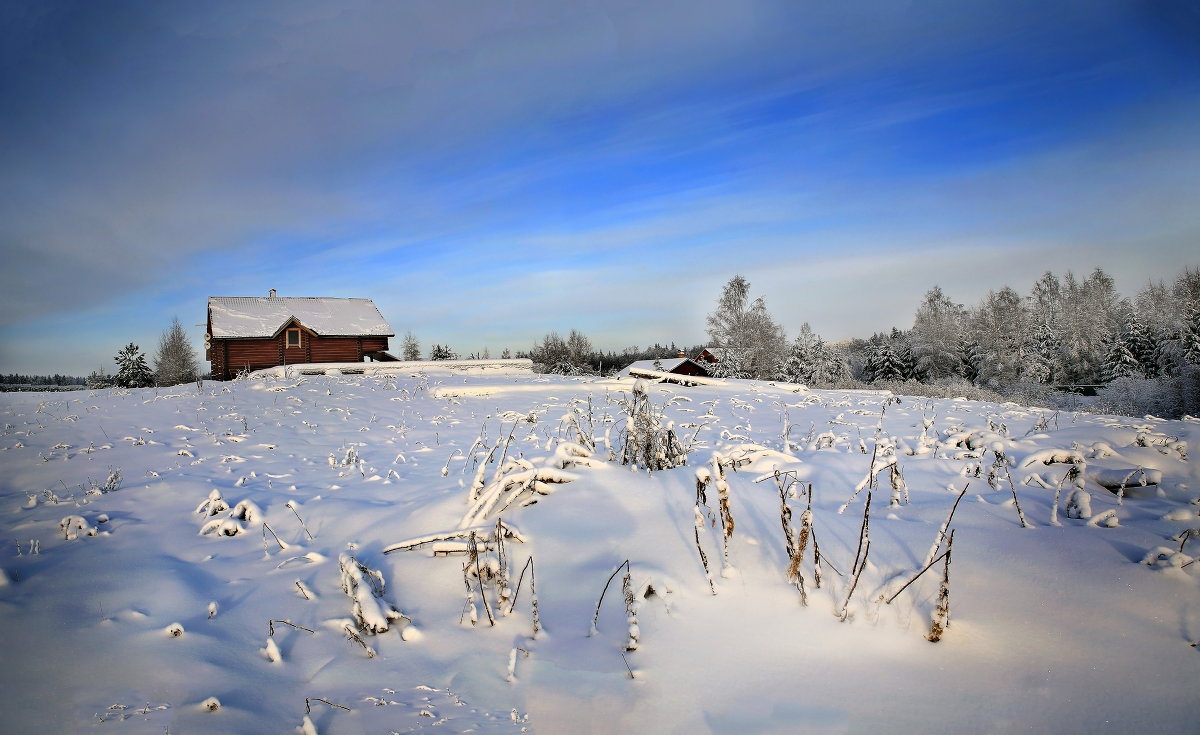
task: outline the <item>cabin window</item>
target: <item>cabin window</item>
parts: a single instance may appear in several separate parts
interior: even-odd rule
[[[301,330],[294,328],[292,329],[288,329],[286,333],[286,346],[289,348],[299,348],[301,345]]]

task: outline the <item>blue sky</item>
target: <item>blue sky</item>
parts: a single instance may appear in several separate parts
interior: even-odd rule
[[[56,2],[10,0],[0,7],[0,372],[88,374],[132,340],[150,352],[173,315],[188,326],[198,348],[209,295],[363,296],[373,298],[395,329],[466,352],[526,348],[550,330],[581,329],[600,347],[705,342],[704,321],[725,281],[740,272],[791,335],[805,321],[829,340],[909,325],[920,298],[934,284],[967,305],[1004,284],[1025,291],[1044,270],[1109,271],[1124,294],[1200,263],[1200,10],[1193,2],[815,2],[632,1],[628,2]]]

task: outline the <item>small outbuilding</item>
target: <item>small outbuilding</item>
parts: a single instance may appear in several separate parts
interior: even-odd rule
[[[360,362],[366,360],[393,361],[398,359],[388,353],[389,339],[396,334],[371,300],[365,298],[279,297],[273,288],[268,297],[210,297],[208,301],[207,334],[205,338],[206,358],[211,363],[211,375],[214,380],[229,380],[240,372],[291,364]]]
[[[645,360],[634,362],[619,372],[616,377],[658,377],[652,373],[666,373],[687,376],[709,377],[709,372],[703,365],[689,358],[683,357],[655,360]]]

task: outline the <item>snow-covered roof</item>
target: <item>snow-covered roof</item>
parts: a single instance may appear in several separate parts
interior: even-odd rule
[[[671,373],[684,363],[691,362],[707,374],[707,370],[690,358],[684,358],[669,358],[654,360],[647,360],[637,361],[629,365],[618,373],[618,377],[629,377],[633,371],[649,371]]]
[[[208,306],[211,317],[211,333],[214,338],[250,338],[275,336],[292,318],[319,336],[394,336],[394,332],[371,299],[361,298],[295,297],[210,297]]]

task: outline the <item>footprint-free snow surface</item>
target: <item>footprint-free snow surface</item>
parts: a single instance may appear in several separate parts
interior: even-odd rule
[[[142,390],[0,396],[0,631],[0,729],[6,732],[193,733],[453,733],[1192,732],[1200,720],[1200,587],[1200,480],[1189,452],[1198,422],[1076,414],[1025,407],[736,381],[701,386],[649,385],[649,417],[631,425],[632,382],[501,373],[471,375],[431,369],[414,375],[279,377]],[[629,436],[649,442],[651,462],[686,451],[686,466],[653,471],[620,463]]]

